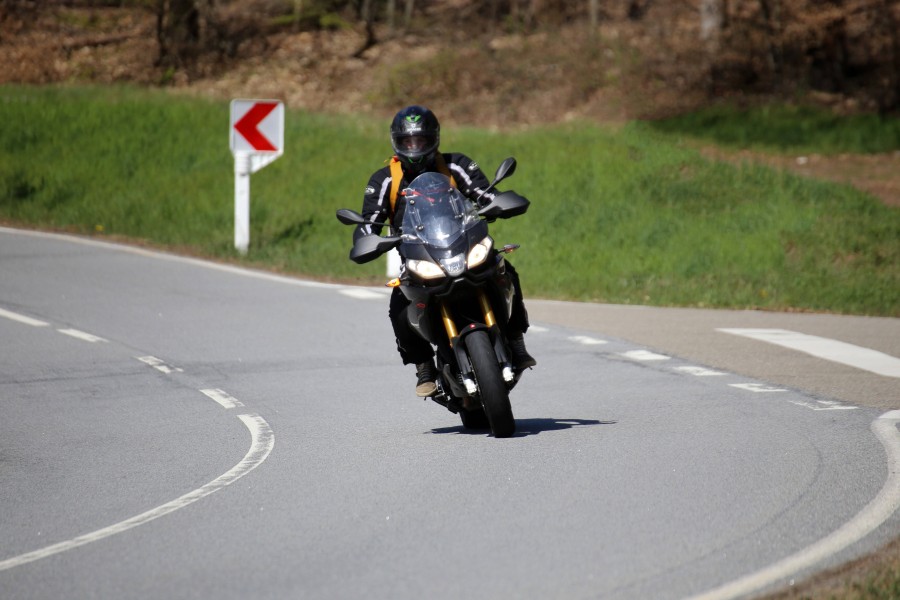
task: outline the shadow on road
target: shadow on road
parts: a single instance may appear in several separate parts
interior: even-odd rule
[[[596,425],[614,425],[618,421],[608,421],[576,419],[534,418],[532,419],[516,419],[516,434],[512,437],[522,437],[539,434],[543,432],[565,430],[577,427]],[[490,431],[486,429],[467,429],[461,426],[438,428],[430,430],[434,434],[454,434],[484,435]]]

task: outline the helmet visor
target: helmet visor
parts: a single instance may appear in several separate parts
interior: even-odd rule
[[[415,135],[406,135],[394,136],[393,141],[394,150],[398,155],[411,161],[416,163],[421,158],[429,156],[437,149],[438,143],[437,136],[431,135]]]
[[[426,136],[416,135],[412,135],[400,139],[398,142],[399,149],[408,154],[411,153],[422,153],[429,145],[429,140]]]

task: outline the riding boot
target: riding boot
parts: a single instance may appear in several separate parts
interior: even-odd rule
[[[508,339],[510,350],[512,354],[512,358],[513,366],[516,371],[521,371],[527,368],[536,366],[537,362],[528,352],[525,345],[524,336],[521,332],[510,332]]]
[[[437,377],[437,371],[432,358],[427,361],[416,365],[417,377],[416,395],[423,398],[433,396],[437,391],[437,387],[435,381]]]

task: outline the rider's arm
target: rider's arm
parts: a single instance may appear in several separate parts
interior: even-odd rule
[[[382,226],[388,219],[390,215],[390,197],[391,179],[389,169],[384,167],[372,175],[366,187],[361,214],[366,220],[373,220],[378,224],[360,226],[355,229],[353,237],[354,241],[364,235],[381,233]]]
[[[461,192],[474,201],[489,187],[490,181],[481,170],[477,163],[464,154],[457,153],[446,154],[448,166]],[[492,200],[496,191],[492,191],[481,198],[482,205]]]

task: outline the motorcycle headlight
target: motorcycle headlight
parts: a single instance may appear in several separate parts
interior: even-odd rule
[[[433,262],[425,260],[407,260],[406,265],[413,273],[424,279],[431,279],[445,276],[444,272],[438,265]]]
[[[466,263],[463,255],[461,253],[452,257],[440,259],[440,263],[443,268],[450,276],[455,277],[460,275],[465,271]]]
[[[489,255],[492,244],[492,239],[489,237],[485,237],[482,241],[475,245],[470,251],[467,258],[468,267],[471,268],[475,267],[483,263]]]

